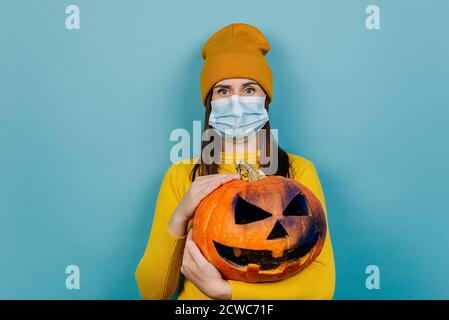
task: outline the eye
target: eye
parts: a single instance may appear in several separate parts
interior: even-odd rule
[[[255,89],[251,87],[247,87],[244,89],[244,93],[248,95],[253,94],[251,93],[255,92]]]
[[[220,95],[225,96],[229,93],[229,90],[227,89],[219,89],[218,92]]]
[[[262,220],[272,216],[273,215],[260,208],[248,202],[239,196],[238,195],[234,203],[235,221],[236,224],[247,224],[253,222]]]
[[[310,214],[310,210],[307,199],[306,198],[302,192],[298,194],[290,201],[290,202],[285,209],[283,213],[284,216],[309,216]]]

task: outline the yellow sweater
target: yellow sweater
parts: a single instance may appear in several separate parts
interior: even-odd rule
[[[186,236],[178,237],[172,234],[168,228],[168,221],[191,184],[189,175],[193,167],[193,163],[184,161],[172,165],[166,173],[162,182],[156,205],[153,223],[148,243],[144,254],[137,268],[136,277],[140,292],[144,299],[168,299],[174,295],[180,279],[180,269]],[[246,283],[232,280],[228,280],[232,288],[232,299],[332,299],[335,285],[335,272],[334,259],[329,230],[328,231],[322,251],[316,260],[304,270],[289,278],[278,282],[258,283]],[[326,213],[325,201],[319,178],[312,162],[300,156],[289,154],[293,169],[292,178],[308,187],[319,198]],[[189,281],[181,277],[182,284],[178,299],[211,299],[200,291]],[[219,173],[235,173],[234,164],[220,164]],[[255,155],[251,154],[238,155],[233,159],[245,157],[247,161],[257,165]],[[222,154],[223,159],[229,160],[226,154]]]

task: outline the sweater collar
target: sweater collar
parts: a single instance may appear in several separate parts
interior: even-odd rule
[[[221,163],[227,165],[225,164],[233,165],[239,162],[237,161],[243,160],[251,164],[259,164],[259,157],[260,151],[258,150],[256,151],[234,152],[220,152],[220,155]]]

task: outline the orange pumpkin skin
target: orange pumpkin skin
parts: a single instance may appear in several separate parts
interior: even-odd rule
[[[224,278],[249,282],[263,282],[283,280],[301,271],[316,259],[323,247],[327,229],[324,211],[319,201],[307,187],[293,180],[279,176],[269,176],[264,179],[246,182],[238,179],[225,184],[203,199],[197,208],[194,217],[192,232],[192,238],[208,261],[214,265],[221,273]],[[251,216],[254,212],[265,218],[255,221]],[[306,207],[307,215],[303,214]],[[259,207],[261,211],[252,206]]]

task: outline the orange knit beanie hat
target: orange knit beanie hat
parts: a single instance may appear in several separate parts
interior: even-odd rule
[[[265,54],[270,50],[270,45],[263,33],[253,26],[241,23],[235,23],[222,28],[210,37],[203,47],[201,53],[205,61],[201,74],[201,97],[204,105],[208,93],[213,87],[218,82],[225,79],[236,78],[245,78],[257,81],[267,94],[267,99],[271,101],[273,90],[273,79],[272,72],[265,58]]]

